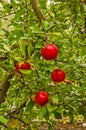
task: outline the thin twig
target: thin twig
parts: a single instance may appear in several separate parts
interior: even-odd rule
[[[0,60],[3,60],[8,59],[8,56],[4,55],[5,56],[0,56]]]
[[[16,108],[7,114],[9,116],[14,115],[20,113],[20,110],[26,106],[26,101],[27,103],[28,98],[24,100],[21,104],[19,108]]]
[[[1,125],[6,128],[8,127],[3,123],[0,121],[0,125]]]
[[[14,11],[13,13],[8,14],[6,15],[0,16],[0,19],[7,17],[9,17],[11,15],[15,15]]]

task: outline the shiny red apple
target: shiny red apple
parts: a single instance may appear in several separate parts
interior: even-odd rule
[[[23,70],[29,70],[31,66],[30,65],[29,63],[25,61],[23,64],[21,64],[18,62],[16,62],[15,67],[17,72],[20,73],[20,69]]]
[[[20,69],[29,70],[30,68],[30,64],[29,63],[25,61],[20,67]]]
[[[36,93],[38,94],[35,95],[35,100],[36,104],[38,104],[40,106],[45,106],[48,102],[48,93],[44,91],[40,91]]]
[[[44,59],[48,60],[52,60],[56,58],[58,54],[58,49],[56,45],[54,44],[48,44],[43,48],[41,50],[41,54]]]
[[[51,77],[54,82],[60,82],[64,81],[64,80],[66,76],[65,72],[63,72],[65,71],[60,69],[56,69],[51,73]]]

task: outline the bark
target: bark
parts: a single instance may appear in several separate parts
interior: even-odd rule
[[[31,2],[32,7],[37,17],[40,24],[41,26],[42,24],[42,20],[45,20],[46,19],[40,9],[38,4],[38,0],[30,0]]]
[[[13,72],[14,71],[12,71],[8,73],[4,79],[0,84],[0,103],[3,103],[5,100],[8,90],[10,86],[10,79],[12,78]]]
[[[85,31],[85,35],[86,33],[86,16],[85,19],[85,24],[84,22],[85,26],[84,24]],[[86,0],[84,2],[86,5]]]

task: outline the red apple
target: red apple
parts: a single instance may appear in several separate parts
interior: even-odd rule
[[[66,76],[65,72],[63,70],[59,69],[55,69],[51,74],[51,77],[54,82],[60,82],[64,81],[64,80]]]
[[[41,53],[44,59],[48,60],[52,60],[56,58],[58,54],[58,49],[56,45],[52,44],[48,44],[45,46],[46,47],[41,49]]]
[[[48,93],[44,91],[39,91],[35,96],[35,101],[38,105],[43,106],[45,106],[48,102]]]
[[[30,64],[29,63],[25,61],[20,67],[20,69],[29,70],[30,68]]]
[[[23,64],[21,64],[18,62],[16,62],[15,67],[17,72],[20,73],[20,69],[23,70],[29,70],[31,66],[30,65],[29,63],[25,61]]]

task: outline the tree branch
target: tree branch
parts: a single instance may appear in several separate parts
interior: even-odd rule
[[[9,17],[11,15],[15,15],[15,13],[13,11],[12,13],[3,15],[4,16],[0,16],[0,19],[7,17]]]
[[[84,25],[84,31],[86,35],[86,18],[85,16]],[[84,4],[86,4],[86,0],[84,0]]]
[[[0,56],[0,60],[4,60],[8,58],[8,54],[6,52],[5,54]]]
[[[0,125],[1,125],[6,128],[8,127],[3,123],[0,121]]]
[[[46,19],[40,9],[38,4],[38,0],[30,0],[31,2],[32,7],[37,17],[40,24],[41,26],[42,24],[42,20],[46,20]]]
[[[0,84],[0,103],[3,103],[5,100],[5,98],[7,94],[8,90],[10,86],[10,80],[12,76],[14,71],[12,71],[14,70],[10,71],[4,79]]]

